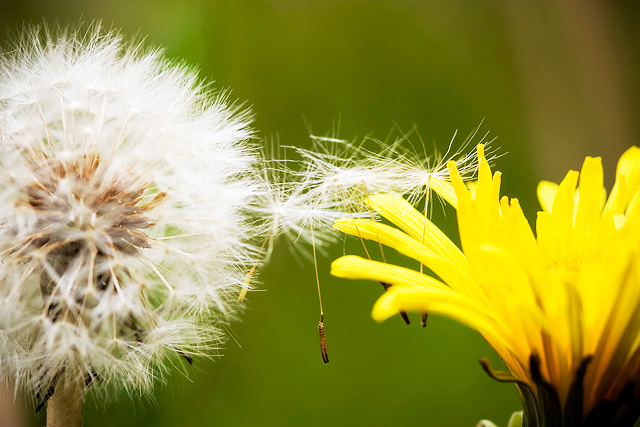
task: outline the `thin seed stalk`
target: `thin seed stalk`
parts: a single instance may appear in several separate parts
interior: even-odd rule
[[[68,382],[63,376],[60,380],[55,392],[47,404],[47,422],[46,427],[82,427],[84,395],[84,384],[81,382]]]

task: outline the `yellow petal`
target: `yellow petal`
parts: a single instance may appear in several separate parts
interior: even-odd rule
[[[468,294],[471,289],[471,295],[478,295],[477,290],[469,285],[469,280],[465,276],[465,270],[461,270],[459,266],[451,263],[448,259],[437,253],[398,229],[374,221],[359,219],[342,219],[335,222],[334,228],[348,234],[361,238],[376,241],[420,262],[430,269],[453,289]]]
[[[497,324],[495,320],[481,310],[480,306],[475,305],[471,302],[456,295],[408,287],[392,287],[379,298],[375,304],[372,313],[374,320],[381,322],[401,311],[424,311],[449,317],[477,330],[494,343],[506,349],[513,350],[514,346],[501,331],[501,326]]]
[[[451,178],[451,182],[455,192],[457,200],[459,206],[461,201],[465,201],[471,200],[471,196],[470,191],[464,183],[460,174],[456,166],[454,161],[448,161],[447,164],[448,171]],[[479,180],[474,187],[473,192],[473,197],[475,198],[480,184]]]
[[[477,179],[476,181],[468,181],[466,182],[466,186],[472,198],[475,198],[475,195],[478,184],[478,183]]]
[[[378,194],[368,198],[367,203],[371,208],[396,225],[412,237],[451,262],[461,268],[466,268],[466,261],[460,249],[434,224],[424,215],[419,213],[414,207],[401,197],[387,194]]]
[[[429,181],[429,187],[433,190],[441,197],[445,200],[452,206],[457,209],[457,199],[452,183],[433,177],[431,177]]]
[[[574,239],[573,244],[577,251],[585,250],[586,238],[597,239],[597,230],[600,224],[601,213],[605,196],[605,191],[603,185],[603,172],[602,163],[600,158],[595,158],[587,157],[584,162],[580,173],[579,194],[574,223]]]
[[[603,212],[603,216],[607,214],[624,214],[627,206],[626,193],[627,195],[627,176],[623,174],[617,176],[615,184],[604,208]]]
[[[539,201],[541,206],[544,211],[551,212],[552,207],[554,199],[558,189],[558,184],[548,181],[541,181],[538,185],[537,189],[537,193]]]
[[[626,150],[620,158],[617,166],[616,175],[625,175],[629,177],[630,187],[635,188],[639,185],[638,181],[640,180],[640,148],[635,146],[634,146]]]
[[[475,194],[474,200],[480,204],[478,209],[483,212],[489,211],[484,208],[493,201],[497,201],[499,196],[494,195],[493,177],[490,168],[486,159],[484,156],[484,146],[480,143],[477,147],[479,164],[478,171],[478,185]]]
[[[624,213],[627,204],[637,192],[640,185],[640,148],[634,146],[623,153],[618,163],[616,173],[616,181],[612,190],[608,201],[605,207],[605,212],[610,212],[614,214]]]
[[[573,226],[575,194],[576,187],[579,175],[577,171],[569,171],[564,179],[559,186],[550,212],[545,211],[539,212],[536,226],[538,237],[538,243],[541,250],[541,254],[550,262],[554,262],[558,260],[566,260],[570,258],[570,248],[572,248]]]
[[[445,284],[431,277],[406,268],[367,259],[352,255],[348,255],[337,259],[331,265],[331,274],[337,277],[350,279],[373,280],[387,283],[396,286],[406,286],[432,290],[435,292],[453,293]]]

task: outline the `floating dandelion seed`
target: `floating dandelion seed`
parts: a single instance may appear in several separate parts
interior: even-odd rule
[[[245,208],[258,191],[264,191],[255,177],[256,156],[246,142],[251,135],[248,112],[229,104],[226,93],[212,94],[188,67],[166,61],[158,50],[145,50],[139,45],[124,46],[121,35],[95,26],[87,30],[68,31],[31,28],[0,59],[0,322],[0,377],[35,395],[39,409],[50,399],[49,414],[63,406],[81,405],[85,389],[95,383],[113,384],[133,392],[149,391],[154,378],[161,375],[175,356],[191,364],[193,356],[210,355],[224,339],[220,326],[235,315],[235,300],[249,266],[260,262],[260,251],[249,243],[257,232]]]
[[[373,318],[381,321],[403,310],[434,312],[451,317],[478,330],[500,355],[509,369],[509,373],[492,371],[486,360],[482,362],[486,371],[496,380],[516,383],[524,409],[523,426],[632,426],[637,420],[640,409],[640,246],[640,149],[633,147],[623,154],[618,164],[616,183],[607,199],[603,185],[603,172],[600,158],[586,158],[580,173],[571,170],[561,184],[541,183],[538,192],[544,210],[538,214],[535,237],[516,199],[500,198],[501,173],[492,174],[484,154],[484,146],[478,145],[479,170],[477,188],[471,192],[463,183],[456,163],[449,161],[448,168],[453,183],[462,250],[458,249],[445,234],[400,196],[384,194],[374,195],[367,199],[367,204],[399,228],[363,219],[343,219],[334,226],[345,233],[380,242],[422,263],[433,271],[437,279],[406,268],[353,256],[342,257],[332,263],[332,273],[338,277],[384,281],[392,285],[373,307]]]
[[[458,132],[454,132],[446,151],[442,153],[428,154],[427,150],[422,139],[418,137],[422,146],[418,148],[410,141],[411,133],[404,134],[393,143],[385,147],[378,153],[371,153],[367,160],[373,170],[382,172],[391,178],[386,182],[386,187],[380,186],[372,194],[383,192],[402,195],[413,205],[417,205],[422,199],[425,203],[425,211],[431,210],[433,206],[431,200],[433,194],[450,204],[455,205],[456,200],[447,165],[448,160],[455,160],[460,174],[464,181],[468,182],[476,178],[477,168],[477,158],[474,153],[468,150],[471,143],[478,144],[484,144],[489,163],[498,157],[493,149],[488,148],[495,139],[488,140],[489,132],[481,135],[480,140],[474,142],[482,124],[481,122],[459,145],[457,149],[453,149]]]
[[[337,220],[346,217],[351,219],[366,218],[375,219],[376,213],[363,202],[368,196],[384,191],[410,195],[417,200],[425,197],[425,219],[432,191],[435,187],[450,201],[454,199],[453,190],[445,163],[439,158],[428,161],[419,161],[417,153],[402,146],[408,142],[408,134],[389,145],[376,140],[366,140],[359,144],[334,137],[311,136],[312,149],[290,147],[302,161],[268,160],[264,168],[263,185],[270,190],[263,192],[264,196],[256,199],[255,209],[266,222],[259,227],[266,233],[265,244],[269,255],[277,236],[285,235],[299,252],[312,258],[316,272],[315,278],[320,308],[319,337],[323,361],[328,362],[326,336],[318,270],[317,252],[337,238],[329,226]],[[477,127],[458,152],[451,154],[451,145],[446,153],[460,158],[465,178],[476,172],[475,157],[461,154],[477,133]],[[249,273],[238,301],[243,300],[249,288],[253,274]],[[365,142],[374,142],[377,150],[370,150],[365,147]],[[426,326],[427,312],[420,314],[421,325]],[[410,323],[408,316],[403,311],[402,316],[406,323]],[[365,242],[361,239],[365,252],[369,255]],[[384,260],[383,246],[379,245],[380,253]],[[381,285],[387,290],[389,284],[381,281]],[[299,166],[297,171],[291,166]]]
[[[265,251],[268,258],[278,236],[285,236],[299,253],[307,255],[306,245],[310,245],[314,268],[320,308],[320,318],[318,329],[322,359],[325,363],[329,361],[328,357],[317,260],[318,248],[329,242],[335,237],[328,226],[346,213],[342,210],[336,210],[334,201],[321,199],[314,190],[318,184],[309,176],[308,171],[293,171],[287,161],[269,161],[263,168],[263,179],[262,184],[267,191],[263,191],[253,207],[262,219],[258,228],[263,230],[263,243],[259,252]],[[243,301],[250,287],[253,276],[253,267],[246,279],[238,299],[239,303]],[[318,224],[322,226],[317,233]]]

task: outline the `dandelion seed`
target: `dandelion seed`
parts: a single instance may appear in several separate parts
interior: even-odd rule
[[[281,237],[289,241],[298,252],[310,258],[311,254],[307,249],[313,242],[320,248],[326,244],[335,241],[336,234],[329,227],[336,219],[345,216],[345,211],[336,205],[335,201],[320,198],[314,190],[317,186],[317,181],[306,171],[298,171],[291,169],[287,161],[276,161],[270,160],[262,167],[263,173],[261,178],[263,190],[258,193],[251,207],[259,218],[257,226],[268,241],[266,253],[268,257],[272,252],[276,239]],[[316,224],[316,230],[312,239],[312,224]]]
[[[385,147],[378,153],[372,153],[369,160],[375,170],[384,170],[388,176],[392,177],[390,182],[386,183],[386,188],[381,187],[375,192],[394,193],[405,196],[411,204],[417,205],[421,200],[425,200],[425,216],[432,207],[431,199],[433,194],[452,205],[456,206],[456,199],[446,163],[450,160],[455,160],[461,176],[465,182],[473,180],[477,172],[477,157],[468,150],[471,143],[485,145],[487,158],[491,161],[497,157],[489,147],[493,140],[488,140],[489,133],[480,136],[480,140],[474,142],[480,130],[481,122],[454,151],[457,130],[450,141],[446,151],[442,153],[428,154],[423,141],[419,138],[422,146],[417,148],[410,141],[412,133],[404,134],[393,143]]]

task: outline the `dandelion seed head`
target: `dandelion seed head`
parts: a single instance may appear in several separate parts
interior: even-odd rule
[[[95,25],[88,29],[67,30],[32,27],[0,59],[0,330],[0,375],[33,392],[54,386],[61,375],[85,382],[90,377],[134,391],[148,391],[153,379],[167,370],[164,361],[181,354],[210,355],[225,341],[220,325],[237,315],[234,297],[257,251],[250,241],[258,233],[245,208],[261,187],[255,178],[256,154],[246,141],[252,136],[249,113],[230,103],[228,92],[212,93],[190,67],[164,59],[161,51],[125,43],[121,35]]]

